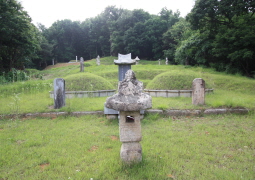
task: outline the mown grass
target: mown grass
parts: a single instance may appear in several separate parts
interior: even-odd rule
[[[32,80],[1,85],[0,90],[0,114],[32,113],[37,112],[62,111],[86,111],[103,110],[106,97],[98,98],[75,98],[66,100],[66,106],[59,110],[55,110],[51,108],[54,102],[49,95],[49,91],[53,91],[53,82],[54,78],[62,78],[66,79],[67,90],[93,90],[118,89],[118,65],[113,65],[113,61],[116,57],[101,58],[101,65],[97,67],[95,59],[86,62],[85,72],[80,72],[79,63],[71,63],[59,64],[50,67],[45,70],[41,71],[42,79]],[[158,62],[141,60],[138,65],[134,65],[131,67],[134,71],[138,80],[143,82],[145,89],[182,89],[182,87],[191,87],[192,79],[202,77],[206,83],[206,88],[213,88],[215,93],[206,96],[206,105],[197,107],[192,105],[192,99],[179,97],[175,98],[168,98],[152,97],[153,109],[198,109],[225,107],[230,108],[240,107],[254,110],[255,106],[255,80],[240,76],[221,73],[206,68],[175,65],[158,65]],[[13,99],[17,95],[21,98]],[[74,87],[69,88],[70,85]]]
[[[244,116],[230,115],[226,115],[199,117],[162,117],[156,114],[152,115],[146,115],[142,122],[142,129],[143,139],[141,142],[143,150],[143,161],[136,165],[129,167],[122,164],[119,156],[120,148],[118,124],[117,120],[108,120],[101,116],[65,117],[61,117],[50,119],[46,118],[26,119],[9,119],[0,121],[0,179],[72,179],[118,179],[122,180],[155,179],[175,179],[188,180],[192,179],[205,180],[224,179],[228,180],[251,179],[255,179],[254,153],[255,145],[254,138],[255,114],[251,114]]]

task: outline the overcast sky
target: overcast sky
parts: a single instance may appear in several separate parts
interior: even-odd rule
[[[181,16],[184,17],[190,12],[196,0],[19,0],[24,8],[28,13],[32,19],[34,24],[40,23],[46,26],[46,27],[50,27],[54,22],[58,20],[69,19],[73,21],[83,21],[87,18],[94,17],[101,13],[107,6],[112,5],[116,5],[117,8],[130,9],[128,10],[138,9],[142,9],[152,14],[158,14],[163,7],[168,7],[166,8],[175,12],[178,8],[181,13]]]

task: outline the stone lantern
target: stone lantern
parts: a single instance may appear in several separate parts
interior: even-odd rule
[[[122,143],[120,154],[121,159],[126,163],[129,164],[136,162],[140,162],[142,159],[142,148],[139,142],[142,140],[141,128],[140,119],[140,111],[149,108],[151,108],[152,104],[151,96],[147,94],[143,93],[143,83],[136,79],[135,74],[132,70],[128,70],[125,75],[125,78],[119,84],[118,93],[108,98],[107,99],[105,104],[107,108],[113,109],[119,111],[119,124],[120,140]]]

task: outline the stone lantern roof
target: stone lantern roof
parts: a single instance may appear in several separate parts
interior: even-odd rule
[[[137,80],[135,76],[135,74],[131,69],[127,71],[125,75],[125,79],[119,83],[118,92],[118,93],[106,99],[106,107],[112,109],[120,111],[138,111],[147,109],[152,107],[152,101],[151,96],[145,93],[143,93],[143,83]]]
[[[125,64],[134,64],[137,62],[135,60],[131,59],[131,53],[125,55],[121,54],[118,54],[118,60],[114,60],[114,64],[116,65]]]

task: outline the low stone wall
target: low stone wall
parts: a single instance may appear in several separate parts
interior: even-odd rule
[[[152,109],[146,110],[142,113],[147,114],[160,114],[166,116],[202,116],[207,115],[228,114],[247,114],[249,113],[249,109],[236,108],[224,109],[217,109],[209,108],[211,109],[197,110],[196,109],[190,110],[182,110],[174,109],[164,110]],[[95,115],[100,115],[105,116],[104,111],[85,111],[81,112],[58,112],[38,113],[18,114],[0,115],[0,119],[13,118],[33,118],[37,117],[54,118],[60,116],[70,116],[68,115],[74,116]],[[114,114],[112,118],[117,118],[118,114]]]
[[[151,90],[145,89],[144,92],[149,94],[150,96],[157,97],[192,97],[192,90]],[[213,89],[206,89],[205,92],[206,94],[213,93]]]
[[[115,94],[116,90],[99,90],[97,91],[66,91],[65,93],[65,97],[68,98],[76,98],[74,97],[78,98],[91,97],[106,97],[111,96]],[[54,98],[54,94],[53,91],[48,92],[50,93],[50,98]]]

